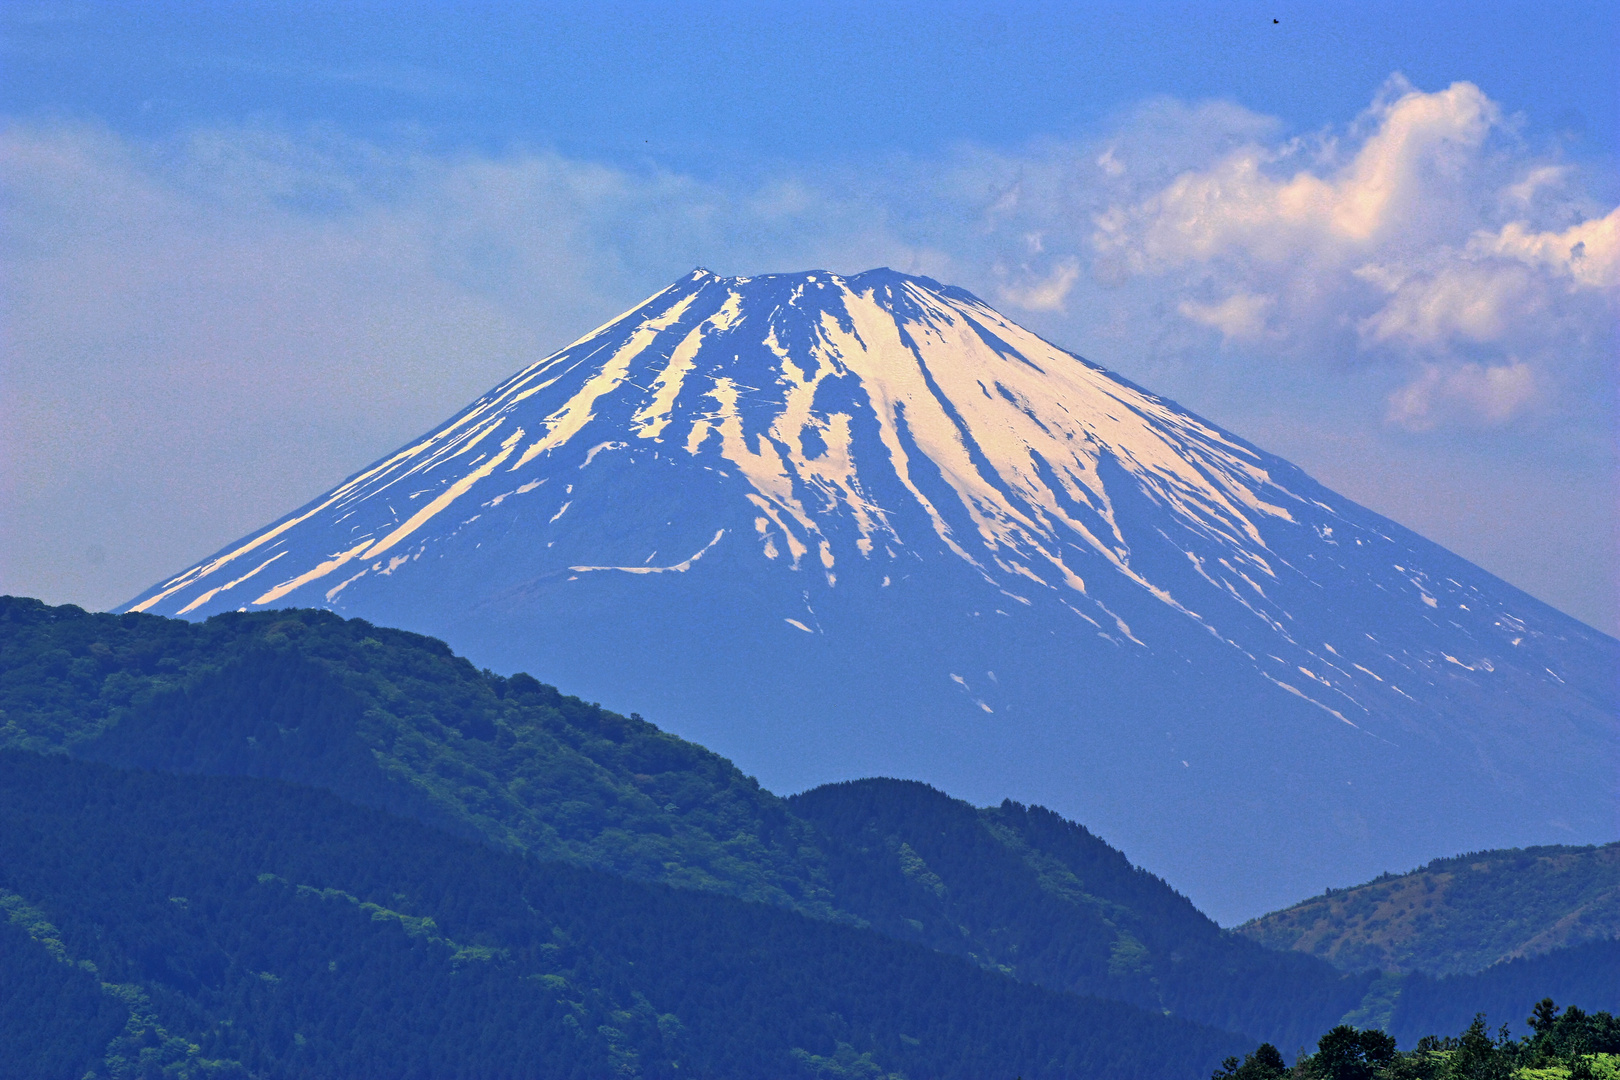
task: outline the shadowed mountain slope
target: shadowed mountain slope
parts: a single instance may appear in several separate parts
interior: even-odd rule
[[[1526,1020],[1538,1001],[1549,997],[1560,1003],[1573,1004],[1587,1013],[1601,1011],[1620,1015],[1620,940],[1591,941],[1532,957],[1504,961],[1477,973],[1433,979],[1420,973],[1405,980],[1400,999],[1385,1027],[1408,1047],[1426,1035],[1462,1029],[1478,1013],[1484,1013],[1493,1030],[1503,1023],[1522,1034],[1526,1029]]]
[[[980,810],[913,781],[863,780],[818,788],[788,800],[792,810],[814,824],[825,838],[827,880],[839,903],[891,936],[916,941],[1057,989],[1120,999],[1292,1047],[1308,1042],[1359,1006],[1375,975],[1341,975],[1315,961],[1303,963],[1223,931],[1172,888],[1081,827],[1046,809],[1009,802]]]
[[[1251,916],[1321,887],[1452,850],[1613,837],[1620,756],[1619,644],[1313,481],[1296,467],[1029,333],[966,292],[884,269],[847,277],[819,272],[728,279],[697,270],[616,320],[518,373],[433,432],[375,463],[317,500],[136,597],[130,610],[199,618],[221,611],[315,605],[452,640],[482,666],[535,670],[596,700],[632,703],[785,791],[862,775],[908,775],[987,803],[1011,795],[1083,820],[1171,877],[1223,921]]]

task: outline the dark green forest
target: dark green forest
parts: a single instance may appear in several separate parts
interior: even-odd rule
[[[142,615],[111,615],[0,597],[0,744],[137,767],[284,778],[326,788],[360,804],[384,808],[501,846],[574,861],[645,880],[660,880],[829,914],[833,911],[803,827],[776,798],[721,757],[642,722],[568,696],[522,673],[508,679],[478,670],[435,639],[312,610],[223,615],[199,624]]]
[[[920,785],[881,781],[829,786],[789,802],[770,794],[724,759],[635,717],[622,717],[519,674],[506,678],[478,670],[433,639],[311,610],[227,615],[196,624],[139,615],[107,615],[13,599],[0,602],[0,743],[130,767],[293,780],[499,846],[621,874],[769,902],[972,958],[984,966],[1056,989],[1116,998],[1265,1039],[1299,1042],[1357,1007],[1373,976],[1341,973],[1323,961],[1266,950],[1223,933],[1172,888],[1081,828],[1043,809],[1006,806],[982,812]],[[918,865],[938,881],[921,888]]]
[[[1460,1030],[1476,1012],[1484,1012],[1495,1024],[1508,1023],[1519,1029],[1526,1003],[1547,996],[1620,1012],[1620,940],[1608,939],[1562,949],[1541,956],[1507,961],[1477,973],[1433,979],[1420,973],[1406,977],[1400,997],[1386,1028],[1408,1047],[1429,1033]]]
[[[1290,1046],[1302,1044],[1358,1007],[1375,982],[1375,973],[1342,975],[1312,958],[1272,951],[1222,931],[1184,897],[1083,828],[1046,809],[1010,802],[981,810],[916,782],[863,780],[821,787],[788,800],[791,808],[819,828],[824,840],[829,885],[837,901],[887,934],[970,957],[983,965],[1055,988],[1120,999]]]
[[[1244,1042],[1234,1036],[1118,1003],[1054,993],[912,944],[735,898],[628,880],[585,868],[503,852],[306,787],[255,778],[160,775],[8,750],[0,753],[0,897],[4,897],[0,1075],[352,1077],[995,1077],[1200,1078]]]
[[[194,623],[0,598],[0,747],[19,791],[54,768],[85,790],[124,791],[129,821],[83,816],[69,802],[15,803],[0,885],[0,1006],[38,1027],[40,1075],[391,1075],[419,1060],[426,1075],[563,1075],[859,1076],[999,1075],[994,1058],[968,1056],[992,1071],[942,1072],[964,1032],[1013,1054],[1011,1075],[1207,1075],[1215,1042],[1302,1048],[1337,1025],[1386,1030],[1408,1048],[1432,1033],[1465,1031],[1476,1013],[1515,1025],[1547,994],[1589,1009],[1620,1009],[1620,944],[1604,938],[1466,975],[1341,970],[1308,950],[1281,951],[1216,926],[1173,888],[1076,823],[1015,801],[979,809],[916,782],[876,779],[834,784],[782,800],[714,753],[532,679],[480,671],[437,640],[312,610],[229,614]],[[1565,876],[1554,890],[1513,885],[1509,871],[1450,896],[1484,895],[1527,925],[1572,897],[1602,894]],[[523,916],[503,915],[467,892],[489,888]],[[887,990],[856,977],[866,962],[887,964]],[[1446,948],[1496,946],[1463,927]],[[168,817],[138,807],[131,783],[167,808]],[[979,1013],[1009,1027],[1008,1042],[985,1032]],[[1164,1057],[1131,1057],[1157,1038]],[[720,977],[735,1001],[701,988]]]

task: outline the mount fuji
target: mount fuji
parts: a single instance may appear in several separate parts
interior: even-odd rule
[[[198,619],[222,611],[312,606],[439,636],[482,665],[531,671],[575,693],[645,712],[662,726],[725,753],[777,791],[876,773],[922,779],[969,799],[1038,801],[1082,822],[1177,884],[1223,923],[1461,849],[1613,840],[1620,801],[1620,644],[1312,480],[1297,467],[1024,330],[963,290],[882,269],[847,277],[821,272],[726,278],[699,269],[602,327],[510,378],[447,422],[282,519],[149,590],[122,609]]]

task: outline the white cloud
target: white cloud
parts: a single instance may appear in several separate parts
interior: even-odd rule
[[[1457,415],[1494,424],[1504,423],[1520,413],[1533,401],[1537,393],[1536,379],[1530,366],[1517,361],[1491,366],[1468,362],[1445,370],[1435,365],[1427,365],[1415,379],[1390,396],[1388,414],[1389,421],[1413,430],[1426,430]]]
[[[1368,264],[1353,271],[1356,276],[1382,289],[1389,298],[1358,325],[1366,341],[1396,345],[1441,356],[1455,345],[1500,345],[1531,332],[1558,337],[1558,329],[1549,318],[1573,293],[1612,294],[1620,285],[1620,208],[1601,218],[1582,222],[1561,231],[1536,231],[1524,221],[1511,221],[1495,233],[1478,231],[1460,248],[1442,248],[1428,257],[1431,268],[1419,269],[1396,262],[1386,265]]]
[[[1394,343],[1442,354],[1454,341],[1480,344],[1500,341],[1516,323],[1535,318],[1544,304],[1532,275],[1525,267],[1459,262],[1446,264],[1432,273],[1403,274],[1378,267],[1359,268],[1358,276],[1383,285],[1390,298],[1358,325],[1367,339],[1380,344]]]
[[[1264,337],[1268,312],[1275,306],[1275,297],[1238,292],[1217,303],[1201,303],[1185,299],[1177,305],[1177,310],[1188,319],[1220,331],[1227,341],[1252,341]]]
[[[999,296],[1006,301],[1030,311],[1062,311],[1066,299],[1080,275],[1079,261],[1072,259],[1059,263],[1045,278],[1023,285],[1006,285],[998,289]],[[1030,245],[1038,252],[1041,248],[1038,243]]]
[[[1471,246],[1475,250],[1516,259],[1532,266],[1543,266],[1567,273],[1578,285],[1599,289],[1620,289],[1620,207],[1603,217],[1576,224],[1560,232],[1536,232],[1524,221],[1507,223],[1496,235],[1477,236]]]
[[[1536,159],[1509,131],[1500,107],[1470,82],[1427,93],[1397,79],[1348,133],[1287,140],[1250,138],[1148,189],[1115,188],[1090,216],[1094,274],[1102,283],[1168,292],[1167,311],[1260,354],[1295,363],[1382,365],[1407,377],[1389,414],[1393,423],[1425,427],[1476,421],[1498,424],[1557,402],[1540,388],[1582,385],[1606,360],[1604,351],[1620,297],[1620,210],[1595,206],[1579,192],[1579,174],[1568,165]]]
[[[1180,266],[1236,253],[1266,263],[1291,262],[1307,251],[1336,261],[1354,257],[1396,228],[1408,227],[1431,212],[1429,189],[1458,167],[1458,159],[1481,144],[1499,112],[1477,87],[1460,82],[1434,95],[1409,90],[1373,110],[1373,131],[1347,163],[1323,176],[1304,168],[1285,178],[1273,178],[1271,171],[1302,153],[1302,144],[1290,143],[1274,149],[1255,144],[1243,146],[1204,169],[1186,172],[1135,207],[1118,208],[1100,217],[1093,242],[1100,252],[1124,251],[1140,269]],[[1330,163],[1338,148],[1331,142],[1316,149]]]
[[[1509,185],[1504,191],[1504,195],[1511,203],[1527,206],[1531,205],[1539,192],[1549,188],[1555,188],[1564,181],[1570,171],[1567,167],[1550,165],[1532,168],[1523,180]]]

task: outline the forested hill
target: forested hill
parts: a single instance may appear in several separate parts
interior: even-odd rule
[[[1082,827],[1042,808],[1007,801],[998,807],[977,808],[917,782],[875,779],[829,785],[792,797],[789,806],[820,829],[830,884],[837,901],[889,935],[970,957],[983,964],[1053,988],[1117,998],[1235,1031],[1266,1033],[1258,1037],[1289,1047],[1303,1045],[1359,1007],[1375,981],[1375,972],[1341,975],[1313,958],[1273,951],[1224,932],[1184,897]]]
[[[1320,957],[1348,970],[1369,967],[1444,976],[1478,971],[1502,961],[1538,955],[1562,947],[1620,937],[1620,842],[1596,847],[1553,846],[1479,852],[1436,860],[1408,874],[1386,876],[1356,887],[1335,890],[1244,924],[1237,932],[1271,948],[1293,950]]]
[[[1053,990],[1106,997],[1288,1046],[1298,1046],[1344,1017],[1388,1023],[1406,984],[1365,972],[1342,972],[1315,956],[1273,950],[1221,931],[1175,890],[1078,825],[1036,806],[973,807],[920,784],[880,779],[832,785],[785,800],[766,791],[723,758],[645,723],[563,694],[531,677],[478,671],[436,640],[314,610],[223,614],[200,624],[141,615],[108,615],[0,597],[0,746],[178,774],[212,774],[292,781],[512,852],[760,902],[932,948]],[[1425,987],[1423,1000],[1455,1013],[1479,987],[1449,982]]]
[[[717,754],[518,674],[508,679],[476,669],[438,640],[312,610],[219,615],[201,624],[142,615],[111,615],[0,597],[0,745],[169,771],[277,777],[324,787],[362,805],[381,807],[495,844],[626,874],[833,914],[813,842],[782,802]]]
[[[1118,1003],[1075,997],[1025,984],[930,950],[766,905],[657,885],[499,851],[311,789],[271,780],[130,772],[56,756],[0,751],[0,1077],[439,1077],[852,1078],[1199,1080],[1249,1040]]]
[[[133,767],[294,780],[498,845],[650,880],[726,893],[874,928],[1058,990],[1106,996],[1293,1046],[1357,1007],[1373,977],[1341,974],[1325,962],[1233,941],[1173,890],[1082,829],[1038,808],[978,810],[917,784],[871,781],[819,789],[789,803],[762,789],[724,759],[642,722],[566,696],[528,676],[481,673],[436,640],[310,610],[220,615],[200,624],[140,615],[105,615],[11,598],[0,603],[0,743]]]
[[[1427,1035],[1461,1029],[1477,1014],[1483,1013],[1494,1030],[1502,1024],[1522,1034],[1534,1003],[1548,997],[1567,1002],[1576,1002],[1587,1011],[1620,1012],[1620,939],[1606,939],[1563,948],[1534,957],[1504,961],[1478,973],[1435,979],[1417,972],[1402,978],[1403,987],[1384,1029],[1408,1046]],[[1610,1052],[1620,1053],[1620,1044]]]

